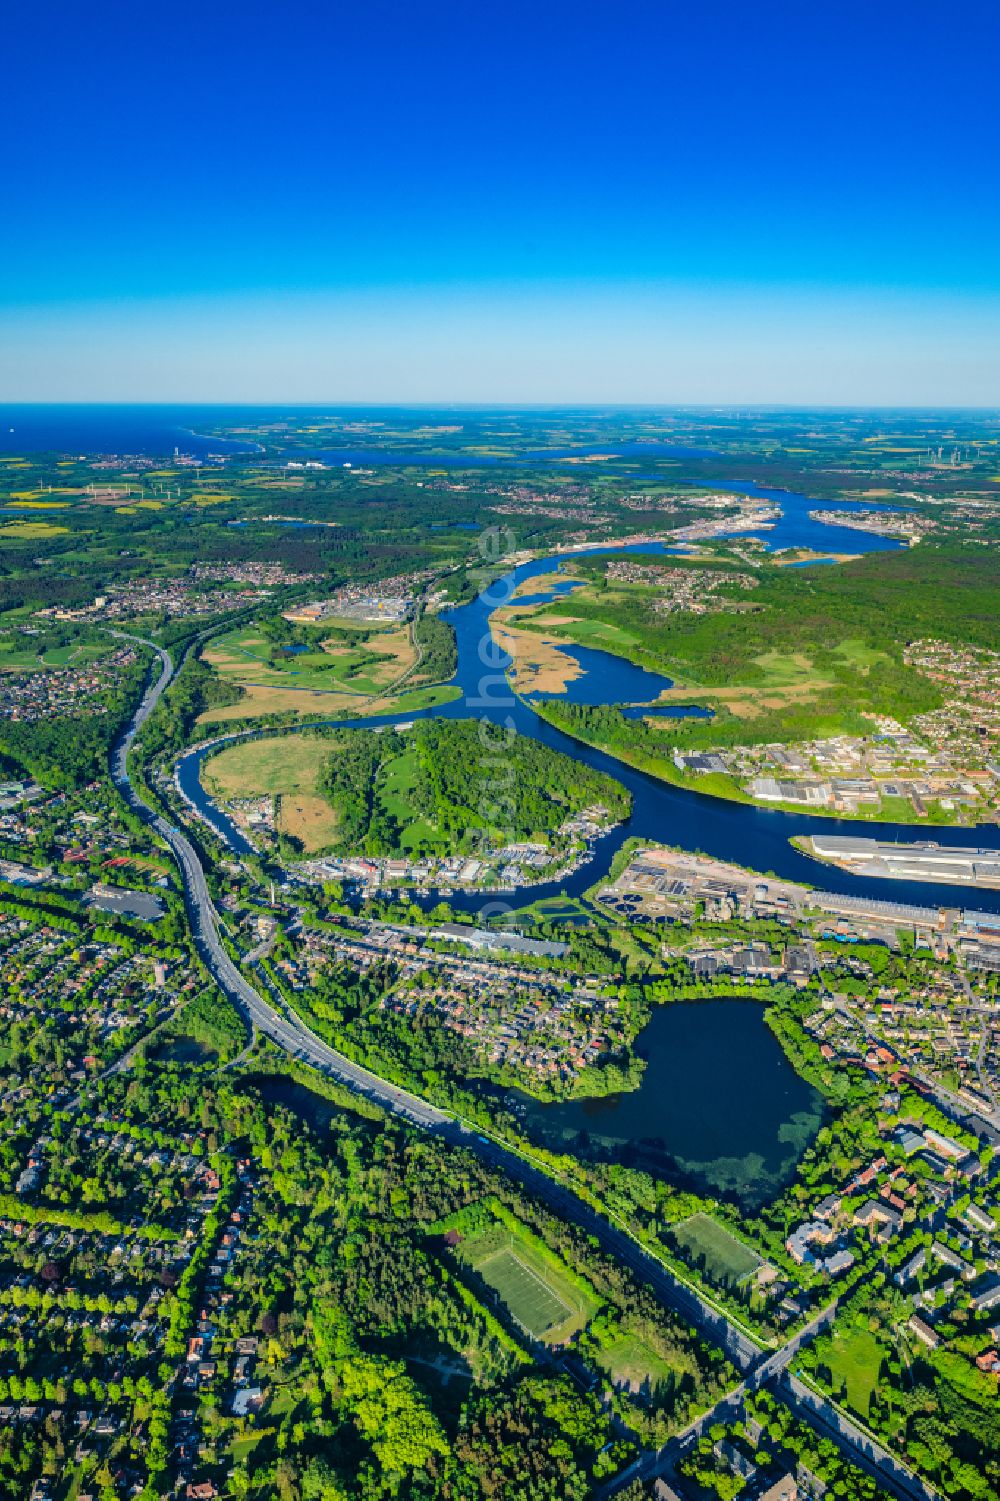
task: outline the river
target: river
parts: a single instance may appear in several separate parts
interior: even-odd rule
[[[526,580],[539,580],[539,589],[529,597],[542,599],[564,591],[564,581],[553,577],[570,553],[533,560],[510,571],[471,601],[443,615],[455,627],[459,664],[454,680],[462,697],[438,708],[357,719],[337,718],[322,722],[332,726],[367,728],[432,716],[451,718],[475,717],[506,725],[616,778],[632,795],[630,817],[595,843],[591,858],[564,880],[508,893],[512,905],[558,895],[579,896],[609,870],[614,856],[627,838],[641,838],[700,852],[756,870],[843,894],[929,906],[962,906],[1000,912],[1000,893],[928,882],[876,880],[815,862],[788,843],[792,836],[817,832],[857,834],[859,822],[759,808],[675,787],[571,738],[542,720],[530,702],[514,697],[503,674],[509,660],[493,643],[489,618]],[[869,822],[860,825],[867,837],[892,841],[931,836],[940,843],[1000,848],[1000,829],[993,825],[970,829]],[[180,760],[178,773],[181,790],[235,851],[247,854],[249,845],[231,819],[209,799],[200,782],[200,767],[206,751],[197,751]],[[786,514],[768,537],[772,545],[787,545],[780,539],[791,532],[818,551],[828,550],[825,535],[832,529],[808,520],[808,498],[782,495]],[[586,673],[568,686],[569,700],[621,702],[612,673],[601,672],[607,697],[594,694]],[[457,893],[448,899],[457,911],[477,913],[486,900],[480,893]],[[627,551],[666,552],[661,543],[602,549],[603,556]],[[854,551],[877,550],[883,540],[854,532]]]
[[[522,1118],[528,1135],[553,1147],[645,1169],[653,1175],[755,1209],[787,1183],[824,1117],[821,1097],[789,1064],[755,1001],[726,1000],[658,1008],[636,1044],[648,1064],[639,1088],[626,1094],[546,1105],[516,1092],[508,1098]],[[590,859],[563,881],[508,893],[511,907],[544,897],[579,896],[605,873],[626,838],[638,837],[703,852],[750,868],[860,896],[934,906],[963,904],[1000,911],[1000,894],[915,882],[880,882],[812,862],[789,843],[790,836],[822,829],[856,830],[855,823],[761,809],[674,787],[567,737],[540,718],[530,700],[516,699],[504,675],[510,659],[494,645],[489,620],[525,581],[538,581],[538,590],[517,597],[555,598],[567,591],[558,571],[565,554],[538,559],[512,570],[470,602],[446,613],[457,638],[460,699],[436,709],[361,719],[328,721],[331,725],[369,727],[426,717],[481,717],[513,728],[616,778],[632,795],[630,818],[596,842]],[[568,696],[586,702],[621,702],[625,683],[658,693],[666,682],[629,665],[616,675],[612,655],[582,651],[578,659],[588,670],[568,687]],[[204,751],[193,752],[179,763],[180,788],[238,852],[249,848],[233,822],[209,800],[199,780]],[[823,552],[826,527],[808,520],[806,497],[801,498],[788,528],[806,545]],[[455,909],[475,916],[491,898],[470,891],[448,896]],[[884,839],[914,837],[913,827],[864,823],[865,832]],[[969,830],[934,829],[941,843],[969,842]],[[998,844],[1000,830],[978,829],[975,842]],[[854,550],[881,541],[856,532]],[[783,518],[768,540],[786,536]],[[663,552],[662,543],[628,549]],[[427,909],[436,898],[426,894],[418,900]]]

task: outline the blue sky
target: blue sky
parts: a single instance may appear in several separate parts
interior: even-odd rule
[[[0,245],[0,393],[5,399],[827,401],[1000,404],[1000,112],[996,107],[997,8],[986,4],[726,3],[411,3],[101,3],[19,6],[4,20],[3,197],[9,211]]]

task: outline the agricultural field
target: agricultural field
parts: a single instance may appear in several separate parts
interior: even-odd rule
[[[519,1327],[530,1337],[548,1344],[562,1344],[586,1325],[597,1311],[598,1302],[556,1257],[526,1230],[518,1231],[496,1224],[463,1241],[459,1255],[497,1295]]]
[[[717,1222],[704,1213],[698,1213],[675,1226],[673,1232],[676,1242],[695,1264],[703,1264],[707,1277],[718,1285],[733,1287],[743,1282],[762,1265],[762,1258]]]
[[[45,541],[67,533],[69,528],[45,520],[25,518],[5,521],[0,526],[0,543],[19,543],[27,541]]]
[[[252,624],[220,636],[204,651],[203,658],[225,681],[244,689],[266,689],[282,693],[334,694],[359,700],[380,694],[412,666],[416,656],[406,628],[375,632],[354,644],[355,637],[346,638],[325,627],[308,633],[308,640],[288,647],[277,643]],[[273,697],[268,708],[259,707],[257,712],[275,712]]]

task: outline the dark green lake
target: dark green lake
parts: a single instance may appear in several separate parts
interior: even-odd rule
[[[799,1159],[824,1121],[823,1097],[794,1071],[764,1019],[764,1008],[759,1002],[734,999],[659,1006],[638,1040],[636,1052],[648,1062],[639,1088],[629,1093],[545,1104],[517,1092],[510,1097],[531,1138],[551,1148],[641,1168],[653,1175],[714,1196],[733,1198],[749,1210],[769,1201],[793,1176]]]

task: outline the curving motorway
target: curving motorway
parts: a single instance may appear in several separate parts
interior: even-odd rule
[[[133,787],[127,761],[137,735],[175,673],[169,652],[142,638],[113,633],[153,651],[161,664],[111,754],[111,778],[130,809],[159,835],[174,854],[180,872],[187,911],[198,952],[212,976],[246,1021],[287,1053],[395,1115],[479,1156],[482,1161],[502,1170],[598,1241],[602,1249],[644,1281],[663,1303],[691,1323],[707,1341],[723,1351],[751,1387],[777,1378],[787,1383],[781,1395],[826,1436],[836,1439],[846,1457],[876,1476],[886,1493],[905,1501],[934,1501],[935,1495],[866,1434],[845,1420],[833,1405],[792,1378],[786,1369],[803,1342],[832,1317],[835,1305],[823,1311],[813,1323],[777,1351],[765,1351],[757,1340],[643,1247],[628,1232],[527,1159],[450,1114],[355,1063],[318,1038],[294,1012],[279,1010],[251,984],[221,942],[218,919],[198,853],[183,831],[147,805]],[[645,1455],[627,1475],[656,1473],[658,1456]]]

